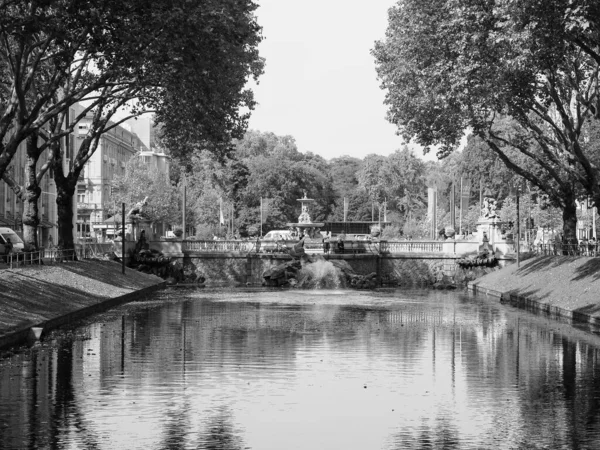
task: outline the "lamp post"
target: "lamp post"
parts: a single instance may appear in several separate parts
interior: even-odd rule
[[[42,191],[41,194],[44,194],[54,196],[56,199],[57,195],[57,194],[52,192]],[[54,240],[54,238],[52,234],[51,233],[49,237],[52,237],[53,242]],[[50,215],[48,212],[48,217],[50,220]],[[48,207],[50,210],[49,205],[49,201],[48,203]],[[57,225],[55,224],[54,224],[55,226]],[[39,210],[38,213],[39,215]]]
[[[516,259],[517,267],[521,266],[520,265],[520,210],[519,212],[520,206],[520,199],[519,194],[520,184],[520,180],[516,184],[511,187],[511,194],[515,195],[516,211],[516,238],[515,243]]]
[[[519,192],[519,188],[517,185],[516,190],[516,210],[517,234],[516,249],[516,253],[517,267],[521,266],[520,265],[520,213],[519,209],[520,203]]]
[[[125,215],[125,203],[122,203],[122,258],[121,256],[122,264],[122,274],[125,274],[125,226],[126,222]]]
[[[186,241],[186,220],[187,198],[187,180],[184,174],[183,181],[183,198],[182,219],[182,225],[183,232],[182,237],[182,241]]]

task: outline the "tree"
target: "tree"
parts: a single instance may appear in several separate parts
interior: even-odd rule
[[[402,149],[397,150],[388,157],[381,170],[381,174],[384,185],[384,191],[386,198],[395,203],[397,208],[404,216],[405,220],[411,217],[416,210],[421,209],[426,205],[425,165],[423,161],[417,158],[405,145]]]
[[[343,156],[329,161],[328,168],[331,176],[336,199],[332,212],[328,220],[335,221],[342,221],[344,218],[344,198],[348,203],[347,217],[352,217],[356,215],[356,211],[355,207],[360,205],[360,202],[351,202],[350,197],[355,196],[359,187],[357,174],[362,164],[360,159],[347,156]]]
[[[24,238],[29,248],[37,248],[37,204],[40,193],[39,182],[51,163],[45,163],[38,170],[37,163],[43,152],[59,145],[59,140],[73,130],[64,128],[64,119],[70,105],[87,97],[106,83],[108,73],[122,73],[122,67],[117,61],[122,57],[116,39],[118,31],[131,10],[132,2],[112,2],[108,0],[92,0],[83,3],[70,0],[54,0],[46,2],[5,0],[0,3],[0,176],[15,192],[20,200],[25,202],[23,217]],[[25,186],[17,186],[13,177],[6,169],[23,141],[27,154]],[[99,23],[110,23],[113,28],[98,27]]]
[[[306,190],[308,197],[316,200],[311,209],[311,217],[314,222],[324,221],[332,212],[335,196],[328,163],[322,157],[309,153],[298,152],[293,136],[277,136],[272,133],[263,133],[251,130],[241,139],[234,141],[236,148],[233,160],[238,160],[237,164],[224,162],[229,168],[214,173],[223,181],[214,181],[227,198],[235,199],[236,222],[245,235],[249,227],[260,228],[260,210],[261,198],[269,199],[269,210],[263,230],[285,227],[287,223],[296,222],[300,205],[297,199],[302,198]],[[234,180],[244,180],[236,185]],[[235,170],[227,176],[229,170]]]
[[[180,216],[178,207],[179,193],[170,182],[167,174],[159,171],[154,167],[149,167],[140,157],[134,156],[126,163],[124,175],[115,177],[112,183],[114,206],[108,205],[108,212],[112,215],[121,213],[121,204],[134,205],[148,196],[148,205],[144,209],[144,217],[153,222],[162,222],[173,223],[177,222]]]
[[[162,139],[175,155],[181,157],[191,152],[198,152],[206,142],[211,143],[206,147],[222,153],[233,136],[240,134],[246,125],[248,114],[240,114],[240,110],[253,107],[252,93],[244,88],[249,76],[257,77],[262,69],[262,62],[255,48],[260,40],[259,28],[252,13],[257,6],[250,0],[225,3],[214,1],[198,3],[178,0],[175,5],[170,1],[149,2],[138,5],[127,18],[127,31],[119,30],[120,45],[119,50],[121,71],[111,75],[93,102],[93,119],[88,133],[81,144],[68,173],[63,173],[62,153],[54,152],[54,178],[57,185],[60,239],[66,248],[72,247],[72,199],[80,172],[96,149],[101,135],[126,119],[110,121],[126,105],[129,118],[153,110],[162,126]],[[102,24],[110,28],[113,24]]]
[[[598,79],[600,59],[598,55],[598,3],[590,0],[574,3],[568,0],[505,2],[473,2],[466,0],[402,0],[389,11],[389,24],[385,40],[376,43],[373,53],[388,105],[388,120],[397,125],[406,140],[413,138],[427,149],[438,144],[438,155],[444,157],[456,148],[465,131],[469,130],[485,142],[511,170],[545,192],[554,203],[563,207],[564,235],[574,237],[576,220],[575,205],[579,186],[600,201],[600,173],[580,144],[585,122],[598,119],[600,86]],[[524,165],[519,164],[518,156],[529,161]]]
[[[134,0],[91,0],[83,3],[72,0],[50,0],[46,2],[3,0],[0,9],[0,72],[3,76],[2,109],[0,114],[0,177],[4,172],[19,144],[52,120],[58,118],[59,128],[53,130],[49,140],[57,142],[72,130],[78,119],[64,117],[70,105],[85,99],[94,116],[90,130],[66,173],[61,147],[53,146],[52,165],[58,192],[59,242],[66,248],[72,248],[72,198],[79,174],[97,147],[100,135],[126,119],[112,120],[126,104],[130,118],[148,111],[155,111],[169,145],[181,144],[179,153],[194,152],[205,141],[221,144],[242,133],[254,104],[251,91],[245,88],[249,76],[257,77],[261,73],[263,62],[258,56],[257,45],[261,37],[253,12],[257,5],[250,0],[225,3],[219,1],[189,2],[184,0],[145,2]],[[215,148],[224,153],[226,147],[216,144]]]

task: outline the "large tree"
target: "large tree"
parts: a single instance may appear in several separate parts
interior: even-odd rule
[[[386,200],[400,212],[407,219],[411,218],[416,211],[422,210],[426,203],[425,164],[410,151],[406,145],[402,149],[397,150],[388,157],[386,162],[382,167],[381,172],[385,187],[384,189]]]
[[[25,203],[23,210],[24,239],[28,247],[37,248],[37,227],[38,223],[37,204],[40,193],[39,182],[50,165],[47,161],[39,169],[36,164],[44,152],[59,142],[70,131],[64,127],[64,120],[69,106],[89,96],[107,81],[107,74],[120,71],[118,44],[114,33],[98,24],[109,23],[118,29],[131,10],[132,3],[103,0],[76,1],[72,0],[26,1],[2,0],[0,4],[0,176],[15,192],[19,200]],[[23,151],[26,155],[26,173],[24,186],[17,185],[12,173],[6,170],[21,144],[25,143]],[[103,55],[103,60],[98,59],[98,55]]]
[[[443,157],[455,149],[466,131],[470,131],[484,141],[510,169],[546,193],[554,203],[562,207],[565,236],[575,236],[576,211],[575,202],[582,188],[600,202],[600,171],[582,147],[582,133],[589,120],[598,120],[600,106],[598,21],[600,17],[598,3],[591,0],[527,0],[522,2],[453,0],[402,0],[389,11],[389,24],[385,39],[377,43],[373,51],[388,106],[388,119],[398,127],[406,139],[413,138],[427,149],[438,145],[438,156]]]
[[[148,164],[140,157],[133,156],[126,164],[123,176],[116,176],[112,182],[113,196],[114,201],[113,205],[106,205],[108,211],[111,215],[120,214],[123,202],[127,205],[133,205],[148,197],[148,205],[143,208],[144,217],[154,223],[162,222],[175,223],[179,218],[178,198],[180,194],[171,183],[167,174]]]
[[[52,155],[59,216],[59,241],[66,249],[73,246],[72,225],[72,199],[79,174],[97,147],[101,135],[126,118],[114,119],[125,107],[129,118],[150,111],[155,111],[170,142],[186,140],[183,152],[195,151],[201,141],[228,142],[245,128],[249,110],[253,107],[252,93],[244,87],[250,76],[259,76],[263,64],[256,51],[261,32],[253,14],[256,6],[251,0],[224,3],[219,1],[190,2],[185,0],[144,2],[133,0],[90,0],[82,2],[76,0],[18,1],[4,0],[0,20],[3,46],[0,63],[4,84],[0,133],[11,137],[0,149],[0,177],[21,142],[55,118],[59,118],[60,126],[49,138],[55,141],[72,130],[79,117],[66,117],[67,107],[83,99],[93,115],[92,124],[70,166],[65,169],[63,147],[54,145]]]
[[[101,135],[126,119],[112,120],[124,107],[127,111],[126,117],[132,117],[153,110],[161,127],[163,143],[179,158],[207,147],[216,152],[224,151],[232,138],[241,134],[246,125],[247,115],[241,110],[253,108],[252,92],[244,88],[249,77],[257,77],[263,68],[256,47],[260,39],[260,30],[253,15],[256,5],[250,0],[226,3],[213,1],[199,3],[182,0],[175,2],[165,0],[145,3],[127,18],[131,25],[125,36],[120,36],[123,48],[119,51],[129,56],[121,61],[123,72],[110,79],[95,101],[91,126],[80,146],[69,172],[63,173],[60,154],[55,154],[55,177],[58,193],[60,235],[65,246],[70,247],[72,212],[70,207],[79,175],[85,164],[97,148]]]

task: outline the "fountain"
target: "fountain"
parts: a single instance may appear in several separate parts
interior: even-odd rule
[[[315,200],[307,198],[307,194],[304,190],[304,197],[296,200],[301,202],[301,213],[298,219],[298,223],[288,223],[286,224],[294,234],[300,238],[307,236],[311,239],[321,239],[320,230],[324,225],[324,223],[313,223],[309,214],[308,209],[309,209],[308,204],[315,202]]]
[[[320,233],[324,223],[312,223],[308,210],[308,205],[316,200],[307,198],[305,190],[304,197],[298,200],[303,207],[297,223],[287,223],[290,230],[298,236],[300,242],[291,248],[284,250],[291,256],[292,260],[267,269],[263,274],[263,285],[270,286],[288,286],[302,288],[314,288],[312,289],[351,287],[359,289],[372,289],[376,287],[378,282],[376,272],[365,276],[357,274],[345,260],[337,260],[331,261],[323,255],[317,255],[309,256],[304,249],[304,243],[313,241],[322,244],[323,239]]]

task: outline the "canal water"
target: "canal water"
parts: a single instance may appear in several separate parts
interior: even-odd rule
[[[0,359],[0,448],[13,449],[363,449],[595,449],[600,441],[600,338],[592,333],[500,304],[495,300],[459,292],[420,290],[383,290],[375,292],[332,290],[214,291],[162,291],[147,301],[127,304],[73,327],[52,333],[41,343]]]

